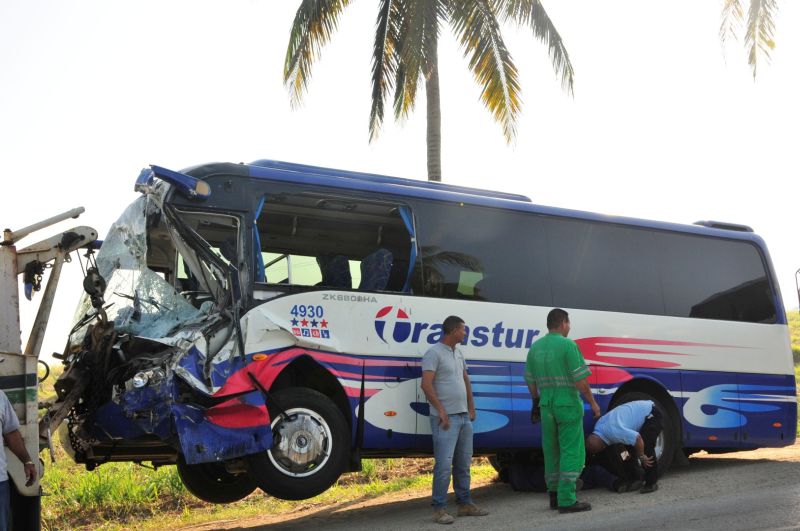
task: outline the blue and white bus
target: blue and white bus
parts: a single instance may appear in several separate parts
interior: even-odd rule
[[[520,195],[263,160],[248,164],[214,163],[177,172],[154,166],[143,171],[135,186],[142,194],[112,227],[85,281],[87,287],[64,358],[65,372],[55,385],[60,397],[50,418],[66,418],[62,434],[75,459],[91,469],[108,461],[151,461],[155,466],[175,464],[188,489],[203,500],[222,503],[241,499],[257,487],[279,498],[303,499],[325,491],[344,471],[358,470],[363,457],[431,455],[427,402],[420,388],[420,358],[441,336],[441,320],[452,313],[464,318],[468,333],[463,343],[477,409],[474,444],[477,454],[507,456],[540,448],[540,429],[529,421],[531,401],[522,375],[528,347],[545,333],[546,313],[555,306],[570,311],[573,337],[593,370],[589,383],[603,412],[624,400],[652,399],[666,419],[658,448],[662,470],[677,457],[701,450],[720,452],[793,444],[796,430],[796,392],[787,318],[765,243],[747,227],[710,222],[682,225],[624,218],[539,206]]]

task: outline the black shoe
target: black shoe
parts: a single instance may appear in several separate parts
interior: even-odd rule
[[[628,491],[629,487],[628,483],[620,479],[618,479],[613,482],[611,490],[617,493],[624,493]]]
[[[549,492],[549,508],[553,510],[554,510],[558,509],[557,494],[557,492]]]
[[[578,501],[572,505],[564,507],[559,507],[558,510],[560,514],[579,512],[587,511],[591,510],[591,504],[587,502],[582,502]]]
[[[640,493],[643,494],[652,493],[658,490],[658,483],[654,483],[650,485],[645,485],[641,488]]]

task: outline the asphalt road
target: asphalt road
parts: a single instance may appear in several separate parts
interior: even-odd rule
[[[662,478],[657,492],[646,495],[637,493],[619,494],[601,490],[590,490],[579,493],[579,499],[591,502],[594,510],[585,513],[562,515],[548,509],[547,497],[543,494],[514,492],[506,484],[490,484],[473,490],[475,501],[492,512],[487,517],[459,517],[452,526],[433,524],[427,493],[416,492],[411,498],[385,497],[363,504],[343,505],[310,514],[285,517],[279,522],[251,521],[227,522],[226,529],[269,530],[298,529],[364,531],[391,529],[470,530],[504,529],[691,529],[714,530],[767,529],[800,529],[800,445],[788,448],[763,450],[718,456],[701,455],[690,459],[689,466],[673,469]]]

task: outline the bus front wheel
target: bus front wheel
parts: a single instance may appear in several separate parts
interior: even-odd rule
[[[283,414],[270,407],[271,425],[273,439],[272,446],[268,451],[248,457],[249,473],[263,491],[274,497],[287,500],[302,500],[318,495],[334,484],[345,468],[350,445],[348,425],[342,413],[329,398],[318,391],[306,388],[288,388],[275,393],[272,398],[283,409]]]
[[[655,404],[655,408],[659,411],[662,422],[662,430],[657,439],[655,445],[655,453],[658,460],[658,473],[660,477],[671,465],[676,451],[680,446],[680,429],[679,424],[675,416],[662,400],[648,393],[644,392],[635,391],[626,393],[618,400],[616,401],[615,406],[634,401],[641,400],[650,400]]]

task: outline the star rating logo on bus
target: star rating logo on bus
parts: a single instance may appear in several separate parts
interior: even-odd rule
[[[398,307],[386,306],[377,311],[374,324],[377,335],[385,343],[393,342],[398,343],[408,342],[413,343],[425,342],[429,344],[434,344],[442,338],[442,328],[440,323],[413,322],[408,311]],[[477,347],[510,348],[529,348],[540,333],[540,329],[510,328],[505,326],[502,320],[490,326],[480,325],[472,326],[465,324],[466,335],[461,345]]]
[[[291,317],[290,321],[292,328],[292,334],[297,337],[313,338],[318,339],[330,339],[329,322],[324,317],[324,309],[322,306],[306,305],[294,305],[290,311]]]

